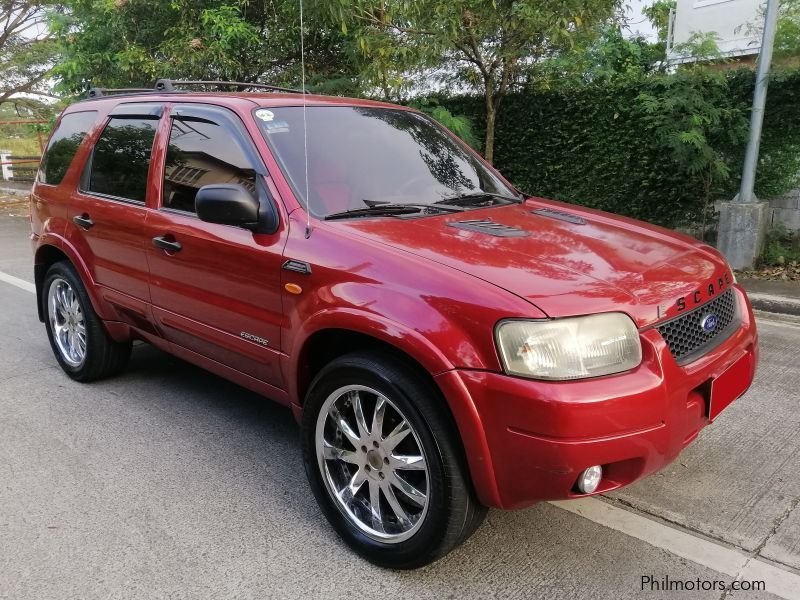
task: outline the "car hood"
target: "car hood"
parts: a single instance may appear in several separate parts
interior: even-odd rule
[[[715,250],[687,236],[631,219],[563,203],[529,198],[525,203],[421,218],[374,218],[339,221],[334,223],[376,241],[448,266],[498,286],[527,300],[551,317],[610,311],[624,311],[631,315],[640,328],[679,313],[677,302],[682,297],[684,310],[705,301],[731,283],[732,277],[725,262]],[[486,228],[465,222],[481,220],[493,222]]]

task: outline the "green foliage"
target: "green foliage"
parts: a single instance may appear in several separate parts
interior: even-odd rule
[[[800,235],[792,232],[782,226],[777,226],[767,233],[764,249],[761,256],[761,263],[765,265],[782,265],[800,262]]]
[[[670,227],[699,224],[708,218],[710,202],[732,198],[737,193],[745,145],[746,122],[752,98],[754,75],[750,70],[717,73],[691,68],[673,75],[644,76],[534,90],[509,96],[497,125],[496,167],[526,192],[616,212]],[[796,186],[800,165],[800,112],[796,108],[796,99],[800,93],[800,73],[776,74],[771,81],[763,131],[761,160],[756,182],[756,193],[763,197],[780,194]],[[484,127],[481,98],[465,97],[440,100],[451,112],[470,116],[478,129]]]
[[[658,39],[661,44],[665,44],[668,35],[670,12],[677,7],[677,0],[656,0],[650,4],[642,7],[642,13],[651,23],[656,30],[658,35]]]
[[[774,51],[777,58],[792,58],[796,59],[800,57],[800,0],[781,0],[778,27],[776,34]]]
[[[775,197],[800,186],[800,110],[798,110],[798,99],[800,95],[800,70],[793,71],[773,71],[770,76],[756,177],[756,194],[763,198]],[[751,71],[745,70],[727,78],[731,95],[748,118],[752,97],[755,78]],[[744,144],[725,152],[733,157],[734,173],[738,176],[744,154]],[[739,182],[737,178],[734,183],[738,186]]]
[[[595,33],[596,26],[617,17],[622,0],[531,0],[501,1],[473,0],[403,0],[391,2],[384,0],[316,0],[313,5],[315,13],[328,22],[337,24],[345,32],[351,32],[363,57],[361,76],[390,99],[409,87],[411,72],[423,70],[443,70],[447,79],[472,88],[483,96],[486,122],[485,155],[490,162],[493,158],[494,126],[499,106],[506,95],[530,78],[536,65],[547,59],[569,53],[578,40],[583,41]]]
[[[475,134],[472,122],[469,118],[463,115],[454,115],[445,107],[440,104],[438,99],[426,97],[410,103],[411,106],[427,114],[451,131],[473,148],[479,149],[479,141]]]
[[[665,150],[665,162],[697,184],[697,195],[699,218],[704,234],[706,221],[711,215],[712,193],[717,182],[724,183],[730,179],[731,167],[726,159],[725,150],[742,143],[746,140],[747,124],[740,108],[731,100],[725,75],[718,71],[695,70],[679,72],[672,76],[660,78],[659,86],[641,92],[635,99],[635,105],[639,112],[634,114],[644,127]]]
[[[800,61],[800,0],[779,0],[779,10],[777,28],[774,44],[774,61],[778,64],[789,65],[793,64],[797,66]],[[742,30],[748,35],[752,35],[760,38],[763,31],[766,3],[761,6],[754,21],[747,23]]]
[[[604,28],[600,36],[590,48],[588,55],[590,61],[584,72],[584,79],[591,81],[616,79],[628,77],[636,77],[663,69],[664,51],[660,45],[650,43],[643,37],[630,38],[625,36],[618,26]]]
[[[51,19],[51,29],[58,38],[63,56],[53,71],[61,90],[70,93],[80,93],[90,86],[115,87],[150,87],[157,78],[230,80],[295,85],[300,83],[300,54],[299,3],[280,0],[65,0],[70,13]],[[356,92],[359,86],[343,34],[329,28],[306,30],[306,64],[310,89],[323,82],[334,82],[320,88],[327,92],[333,87],[346,93]]]
[[[47,74],[57,52],[57,47],[52,37],[42,26],[48,16],[59,9],[59,3],[53,0],[4,0],[0,5],[0,104],[11,101],[21,104],[25,102],[14,95],[19,93],[34,94],[47,94]]]

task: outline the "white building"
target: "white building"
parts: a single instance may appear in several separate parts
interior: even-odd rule
[[[694,35],[712,34],[720,52],[724,57],[750,57],[758,54],[760,47],[764,4],[764,0],[677,0],[677,7],[671,12],[667,45],[667,58],[674,63],[688,62],[695,60],[686,54],[685,44],[691,42]]]

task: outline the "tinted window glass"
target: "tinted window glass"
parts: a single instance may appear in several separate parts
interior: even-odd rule
[[[60,121],[49,142],[40,166],[39,177],[40,182],[53,185],[59,184],[65,175],[76,153],[79,146],[88,132],[97,115],[96,111],[72,113],[63,116]]]
[[[231,183],[240,184],[255,194],[255,170],[243,151],[240,139],[222,126],[206,120],[186,118],[174,118],[172,125],[166,159],[164,181],[162,206],[189,212],[195,212],[195,196],[202,186],[210,184]]]
[[[419,113],[401,110],[363,107],[329,107],[313,106],[307,109],[308,188],[311,213],[319,215],[366,207],[373,203],[397,203],[430,204],[464,194],[490,193],[512,198],[516,195],[484,163],[441,128]],[[253,111],[257,122],[301,200],[305,194],[304,123],[302,107],[278,107]]]
[[[112,118],[98,139],[94,149],[88,187],[90,191],[142,202],[145,201],[148,172],[152,147],[158,121],[154,119],[120,118]]]

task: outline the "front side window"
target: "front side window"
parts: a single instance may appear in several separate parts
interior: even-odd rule
[[[38,178],[39,182],[51,185],[58,185],[65,175],[79,147],[97,117],[97,111],[86,111],[66,114],[61,119],[49,142],[41,162]]]
[[[95,144],[88,180],[88,191],[144,203],[145,199],[151,153],[156,130],[158,123],[158,119],[130,118],[116,118],[112,117]]]
[[[254,110],[254,116],[263,134],[301,201],[308,205],[313,215],[324,217],[339,212],[386,204],[440,204],[462,196],[496,195],[511,199],[517,195],[479,159],[426,117],[416,112],[397,109],[339,106],[311,106],[306,109],[308,162],[308,198],[306,198],[303,107],[280,107]]]
[[[253,166],[243,150],[240,139],[223,126],[206,119],[187,117],[173,118],[165,164],[162,200],[162,207],[195,213],[195,198],[199,189],[205,185],[229,183],[242,185],[255,195],[256,178]]]

